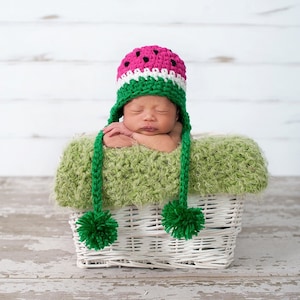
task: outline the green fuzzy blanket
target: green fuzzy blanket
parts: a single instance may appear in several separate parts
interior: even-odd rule
[[[139,206],[150,203],[161,203],[177,197],[179,189],[180,146],[172,153],[158,152],[138,145],[132,147],[119,149],[111,148],[104,148],[103,176],[104,180],[103,189],[103,203],[104,207],[116,208],[131,205]],[[190,166],[189,193],[202,195],[221,194],[256,194],[266,188],[268,181],[267,165],[259,147],[253,140],[242,136],[226,136],[206,136],[192,140]],[[79,209],[92,209],[91,186],[91,162],[93,154],[93,145],[95,136],[82,136],[70,142],[63,154],[56,174],[54,192],[57,203],[61,206]]]

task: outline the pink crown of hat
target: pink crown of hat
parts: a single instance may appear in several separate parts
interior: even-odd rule
[[[117,89],[121,88],[125,83],[129,84],[132,79],[137,81],[141,78],[146,78],[151,77],[155,79],[162,78],[166,81],[171,80],[176,85],[185,91],[186,87],[186,68],[184,63],[180,57],[169,49],[155,45],[151,46],[146,46],[135,49],[124,57],[117,71]]]

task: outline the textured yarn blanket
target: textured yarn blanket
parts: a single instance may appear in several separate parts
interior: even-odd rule
[[[266,188],[268,181],[267,164],[258,145],[250,138],[239,136],[225,135],[221,136],[206,136],[192,140],[189,179],[189,193],[202,195],[231,194],[239,195],[248,194],[257,194]],[[138,145],[131,147],[118,149],[104,148],[103,177],[103,203],[104,207],[116,208],[131,205],[140,206],[144,204],[161,203],[177,197],[179,189],[180,145],[175,151],[168,153],[156,151]],[[91,187],[91,165],[95,136],[81,136],[71,141],[67,146],[63,154],[56,173],[54,191],[55,199],[59,205],[79,209],[88,209],[92,208]]]

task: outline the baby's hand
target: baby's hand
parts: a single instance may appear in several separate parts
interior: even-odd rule
[[[126,127],[125,126],[123,123],[124,122],[114,122],[112,123],[103,129],[103,133],[106,135],[108,135],[110,137],[121,134],[130,137],[132,137],[133,132]]]
[[[130,147],[134,145],[135,143],[135,141],[131,138],[127,136],[121,134],[117,135],[115,135],[111,137],[106,134],[105,136],[104,134],[103,141],[104,145],[110,148],[117,148]]]

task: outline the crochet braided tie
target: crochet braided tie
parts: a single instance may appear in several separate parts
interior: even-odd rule
[[[81,242],[85,242],[86,246],[90,249],[100,250],[114,242],[117,238],[117,230],[118,224],[115,219],[111,218],[111,212],[102,210],[102,176],[103,154],[103,147],[102,145],[103,133],[101,130],[95,140],[94,147],[94,153],[92,161],[92,190],[93,206],[94,210],[86,213],[78,219],[77,224],[79,225],[78,232]]]

